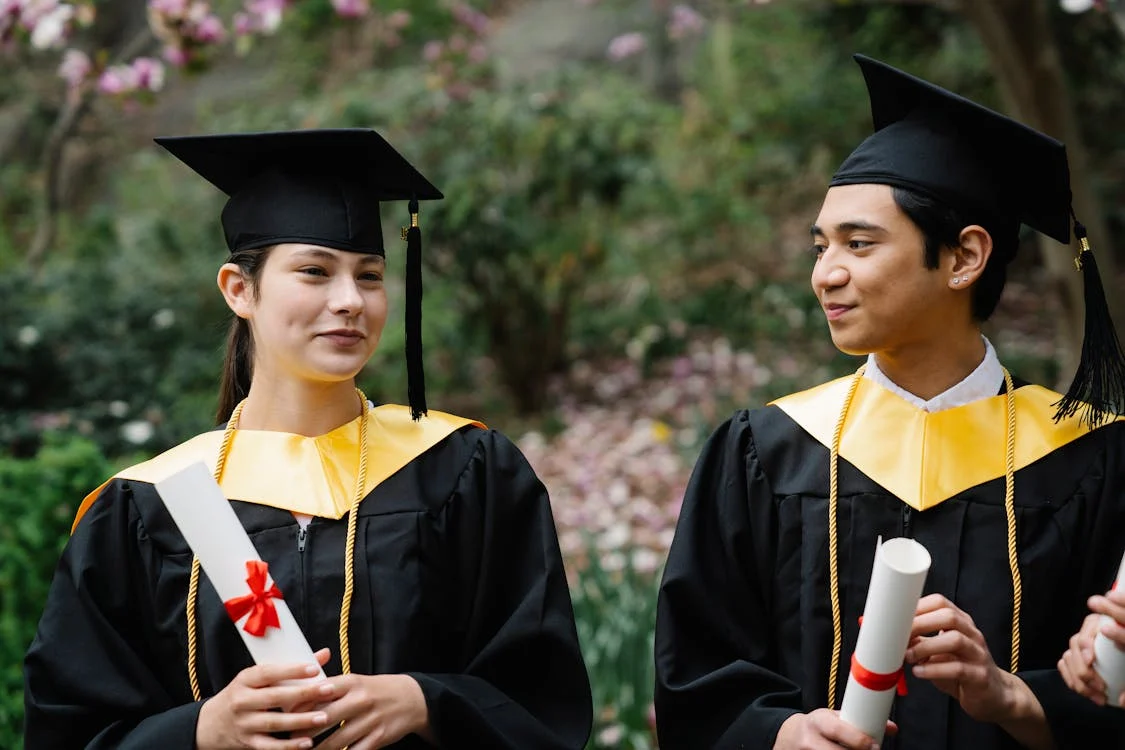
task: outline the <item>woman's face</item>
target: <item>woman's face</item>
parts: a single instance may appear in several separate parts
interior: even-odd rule
[[[336,382],[353,379],[374,353],[386,322],[387,302],[384,285],[385,260],[382,256],[343,251],[312,245],[287,243],[273,247],[261,271],[255,295],[249,293],[244,312],[234,311],[249,320],[253,336],[255,377],[290,377],[322,383]]]

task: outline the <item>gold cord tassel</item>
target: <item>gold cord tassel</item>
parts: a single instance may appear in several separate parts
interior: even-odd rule
[[[368,402],[363,393],[358,391],[362,405],[362,415],[360,423],[360,459],[355,489],[349,513],[345,555],[345,586],[341,608],[339,633],[342,674],[349,674],[351,670],[349,640],[348,634],[350,619],[350,610],[354,589],[354,553],[358,511],[358,507],[365,494],[367,464]]]
[[[345,568],[345,588],[341,610],[340,627],[340,650],[343,674],[350,673],[350,653],[348,639],[348,628],[350,608],[354,589],[354,555],[357,509],[365,494],[368,454],[367,445],[369,408],[366,396],[358,388],[356,392],[361,401],[360,440],[360,459],[353,499],[349,511]],[[200,564],[198,558],[193,555],[192,567],[186,605],[188,661],[187,665],[189,680],[194,700],[199,701],[202,695],[199,685],[197,671],[197,628],[196,607],[200,574]],[[233,435],[236,430],[245,400],[237,405],[228,421],[218,455],[214,476],[217,483],[221,480]]]
[[[1020,625],[1022,598],[1022,584],[1018,560],[1017,531],[1014,507],[1015,439],[1016,420],[1014,386],[1009,372],[1004,368],[1007,422],[1006,435],[1005,508],[1007,527],[1008,557],[1013,587],[1013,603],[1010,672],[1014,673],[1018,671],[1020,648]]]
[[[842,626],[839,597],[838,568],[837,515],[838,491],[838,458],[843,429],[849,409],[865,369],[862,365],[854,375],[834,430],[830,458],[829,526],[829,548],[830,592],[833,627],[833,643],[828,686],[828,707],[834,709],[836,705],[836,687],[842,640]]]
[[[846,417],[865,368],[861,367],[854,375],[834,431],[830,456],[829,537],[830,592],[833,626],[833,643],[828,686],[828,708],[836,707],[836,687],[842,643],[842,625],[839,600],[837,519],[838,487],[838,455]],[[1014,385],[1009,372],[1004,368],[1007,425],[1006,432],[1005,510],[1007,523],[1007,536],[1008,558],[1013,588],[1013,605],[1010,670],[1013,674],[1018,671],[1020,648],[1020,625],[1022,602],[1022,584],[1018,559],[1017,530],[1014,505],[1015,441],[1016,419]]]

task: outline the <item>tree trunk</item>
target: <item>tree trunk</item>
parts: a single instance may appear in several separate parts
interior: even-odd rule
[[[1074,211],[1088,229],[1106,289],[1113,290],[1116,278],[1114,256],[1109,247],[1110,237],[1103,212],[1091,186],[1088,154],[1084,146],[1050,21],[1049,0],[959,0],[960,11],[976,30],[986,50],[1001,93],[1009,110],[1017,119],[1066,143],[1070,169]],[[1061,354],[1061,388],[1068,386],[1077,365],[1083,335],[1084,315],[1082,281],[1072,261],[1076,254],[1045,238],[1040,241],[1044,264],[1062,300],[1063,317],[1057,330]],[[1111,292],[1109,302],[1115,321],[1123,321],[1122,300]]]

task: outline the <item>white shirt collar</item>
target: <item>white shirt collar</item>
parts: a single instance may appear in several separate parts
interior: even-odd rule
[[[947,390],[931,399],[925,400],[901,388],[887,377],[879,368],[874,354],[869,354],[865,373],[865,377],[899,396],[918,408],[931,413],[960,406],[997,395],[1004,381],[1003,370],[993,347],[987,338],[982,336],[986,349],[985,356],[977,368],[964,379]]]

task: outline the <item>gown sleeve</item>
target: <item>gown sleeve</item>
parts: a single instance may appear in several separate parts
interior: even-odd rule
[[[159,747],[168,750],[194,750],[195,730],[201,703],[176,699],[151,667],[155,661],[147,652],[145,626],[154,615],[147,584],[149,577],[137,544],[142,531],[125,482],[110,482],[68,542],[56,570],[38,630],[25,659],[25,747],[29,750],[72,748],[130,750]]]
[[[516,447],[499,433],[489,431],[482,434],[446,508],[447,540],[454,548],[464,578],[458,585],[471,593],[467,608],[462,669],[457,673],[410,673],[420,684],[427,702],[433,732],[442,748],[581,749],[592,730],[592,701],[589,681],[579,646],[572,607],[547,491]]]
[[[1122,533],[1125,525],[1125,421],[1098,429],[1097,440],[1091,440],[1091,449],[1096,454],[1068,506],[1075,512],[1060,515],[1059,524],[1068,529],[1078,526],[1077,538],[1082,540],[1083,549],[1075,554],[1072,569],[1075,581],[1073,592],[1079,599],[1060,611],[1079,612],[1081,616],[1072,621],[1066,632],[1075,633],[1086,613],[1084,597],[1105,592],[1113,583],[1125,545]],[[1057,669],[1024,670],[1018,674],[1035,694],[1043,709],[1057,747],[1061,750],[1081,750],[1085,748],[1116,746],[1125,742],[1125,710],[1110,706],[1100,706],[1068,689]],[[1056,657],[1061,657],[1066,638],[1060,638],[1060,650]]]
[[[655,642],[655,709],[661,750],[681,750],[703,748],[771,749],[782,722],[801,710],[800,687],[773,670],[777,652],[771,640],[769,599],[775,565],[773,555],[774,497],[757,457],[747,412],[741,411],[720,427],[705,445],[689,482],[659,593]]]

